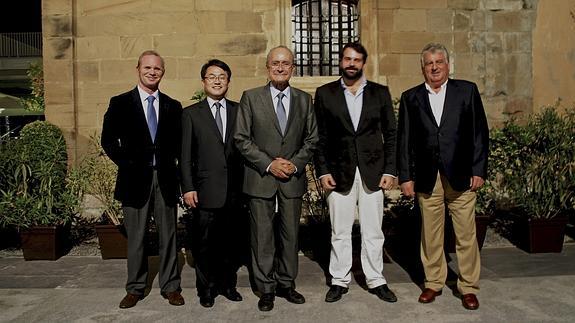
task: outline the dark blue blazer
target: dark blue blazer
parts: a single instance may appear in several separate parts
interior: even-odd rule
[[[472,82],[461,80],[449,79],[441,121],[438,125],[433,115],[426,88],[424,83],[405,91],[401,97],[399,113],[398,138],[398,156],[399,182],[415,181],[415,192],[432,193],[438,171],[442,172],[447,178],[452,188],[458,191],[464,191],[470,188],[470,177],[479,176],[485,179],[487,175],[487,167],[489,132],[485,113],[477,86]]]
[[[156,159],[156,166],[159,185],[166,203],[176,205],[179,193],[178,176],[178,161],[180,149],[180,131],[182,107],[179,102],[160,92],[159,97],[159,106],[158,127],[155,142],[151,139],[138,89],[134,88],[130,91],[111,98],[108,109],[104,116],[101,140],[102,146],[106,153],[118,167],[118,172],[115,191],[115,198],[121,201],[123,205],[140,208],[149,200],[153,173],[152,161],[155,153]]]

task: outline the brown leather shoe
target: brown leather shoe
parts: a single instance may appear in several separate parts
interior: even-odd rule
[[[469,310],[474,310],[478,309],[479,305],[479,302],[475,294],[469,293],[470,294],[466,294],[462,295],[462,303],[463,307]]]
[[[124,309],[134,307],[141,298],[142,300],[142,296],[140,295],[133,294],[129,293],[127,293],[125,297],[122,300],[119,305],[120,308]]]
[[[425,288],[419,297],[418,301],[421,303],[430,303],[434,301],[436,297],[442,294],[442,290],[436,291],[432,289],[428,288]]]
[[[169,304],[176,306],[180,306],[185,304],[184,298],[182,297],[180,292],[178,291],[174,291],[172,292],[162,293],[162,296],[169,301]]]

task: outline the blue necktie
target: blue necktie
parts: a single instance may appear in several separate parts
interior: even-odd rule
[[[278,97],[277,110],[277,112],[276,110],[278,120],[282,134],[283,135],[285,134],[285,130],[287,122],[286,110],[285,109],[282,100],[285,95],[286,94],[284,94],[280,92],[277,96]]]
[[[220,102],[213,103],[216,108],[215,118],[216,124],[221,136],[222,136],[222,140],[225,141],[224,139],[223,126],[221,115],[221,108],[222,106]]]
[[[148,102],[147,111],[148,119],[147,117],[147,122],[150,134],[153,142],[155,142],[156,135],[157,129],[157,118],[153,103],[155,99],[155,97],[151,95],[146,99]]]

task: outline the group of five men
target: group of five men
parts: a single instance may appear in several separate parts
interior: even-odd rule
[[[139,58],[137,67],[139,82],[133,90],[112,98],[104,119],[101,145],[118,167],[115,197],[122,202],[128,239],[128,274],[125,297],[120,304],[121,308],[133,307],[144,295],[148,271],[144,248],[144,237],[149,214],[153,214],[158,229],[160,262],[159,281],[162,295],[173,305],[183,305],[177,261],[176,238],[176,209],[179,183],[184,203],[193,210],[192,233],[197,292],[202,306],[211,307],[219,294],[234,302],[243,300],[236,288],[238,270],[243,262],[244,223],[249,222],[250,242],[250,274],[260,298],[257,307],[262,311],[272,311],[276,295],[296,304],[303,304],[306,299],[295,288],[298,265],[298,232],[303,196],[306,191],[306,165],[313,160],[317,175],[327,195],[332,230],[329,272],[332,278],[325,302],[339,301],[351,282],[352,250],[352,228],[357,215],[361,230],[361,262],[369,292],[388,302],[398,301],[383,275],[383,190],[391,190],[398,178],[403,195],[416,198],[422,210],[421,256],[426,278],[419,302],[430,303],[440,294],[448,273],[443,247],[443,232],[446,204],[456,232],[459,273],[458,286],[464,308],[476,310],[480,263],[474,220],[475,192],[486,178],[488,143],[487,122],[477,87],[473,83],[449,78],[449,53],[442,44],[428,44],[421,53],[421,68],[426,81],[401,95],[398,130],[388,87],[366,80],[363,71],[368,55],[361,43],[348,43],[340,51],[341,78],[318,88],[313,103],[310,95],[289,85],[294,67],[294,54],[285,46],[274,47],[267,55],[268,85],[244,91],[239,104],[225,98],[232,74],[228,64],[216,59],[210,60],[200,70],[206,99],[182,110],[181,104],[159,91],[158,86],[165,72],[163,59],[154,51],[145,51]],[[249,220],[241,216],[244,199],[249,207]]]

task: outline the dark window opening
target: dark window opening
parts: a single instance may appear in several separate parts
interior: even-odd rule
[[[339,50],[346,42],[359,41],[359,21],[358,0],[292,0],[292,10],[291,14],[292,28],[292,45],[295,53],[296,76],[324,76],[339,75]]]

